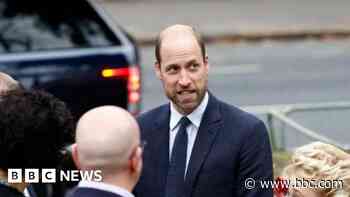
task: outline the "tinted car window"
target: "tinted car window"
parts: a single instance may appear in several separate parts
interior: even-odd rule
[[[97,15],[88,2],[81,0],[57,0],[53,1],[43,0],[0,0],[0,53],[24,52],[57,49],[101,47],[121,45],[120,41],[113,34],[106,25]]]

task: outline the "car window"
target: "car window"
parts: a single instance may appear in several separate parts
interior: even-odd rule
[[[0,0],[0,53],[22,52],[58,49],[75,48],[81,48],[102,47],[120,45],[120,41],[113,33],[86,0],[75,0],[71,1],[65,0],[55,0],[51,1],[45,0]]]

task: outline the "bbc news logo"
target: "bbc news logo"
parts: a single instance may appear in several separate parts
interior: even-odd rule
[[[8,183],[23,183],[21,182],[30,183],[45,183],[68,182],[89,181],[102,182],[102,174],[101,170],[67,170],[45,169],[8,169]]]

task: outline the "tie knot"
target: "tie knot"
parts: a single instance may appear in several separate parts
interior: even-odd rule
[[[191,122],[186,116],[185,116],[181,118],[180,123],[180,127],[185,128],[192,123]]]

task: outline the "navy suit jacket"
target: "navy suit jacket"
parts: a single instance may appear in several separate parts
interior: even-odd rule
[[[245,179],[252,178],[256,180],[256,186],[260,185],[259,180],[273,180],[271,149],[267,130],[263,122],[252,115],[218,100],[213,95],[209,94],[209,101],[203,116],[191,155],[186,177],[184,194],[180,197],[211,197],[215,196],[222,197],[273,197],[272,189],[263,189],[259,187],[250,190],[245,188]],[[166,104],[141,115],[137,119],[140,126],[142,139],[147,141],[147,145],[144,150],[143,157],[143,171],[139,181],[134,190],[135,197],[164,197],[165,188],[169,159],[169,133],[170,105]]]
[[[67,193],[66,197],[124,197],[117,194],[107,191],[100,190],[98,189],[83,187],[77,187],[73,189],[71,189],[73,190]]]
[[[23,193],[19,192],[17,189],[1,184],[0,185],[0,197],[24,197]]]

